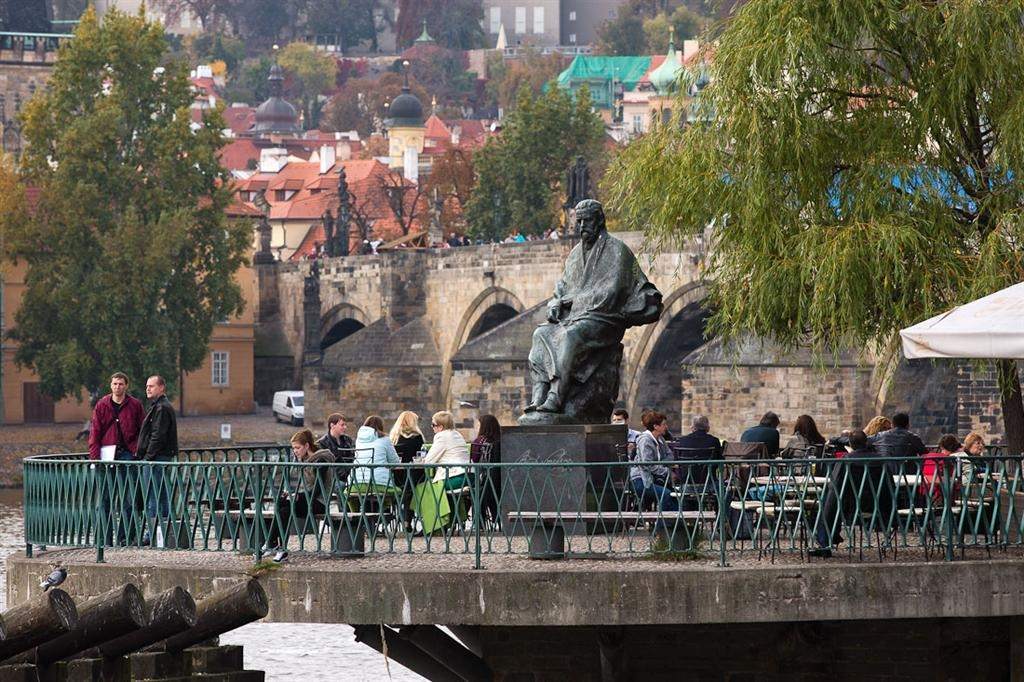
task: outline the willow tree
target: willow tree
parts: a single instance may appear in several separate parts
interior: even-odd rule
[[[711,83],[691,103],[685,81],[678,102],[693,125],[665,125],[626,148],[606,185],[625,220],[645,227],[656,249],[709,231],[710,247],[706,273],[714,312],[710,331],[728,338],[753,333],[789,346],[808,345],[825,357],[847,346],[895,351],[898,329],[1022,279],[1024,174],[1024,2],[889,0],[770,1],[747,3],[734,14],[705,58]],[[1008,443],[1017,450],[1024,444],[1024,418],[1016,362],[997,362]]]
[[[226,222],[230,177],[216,158],[222,143],[223,118],[214,111],[193,126],[190,107],[194,99],[186,64],[166,62],[167,45],[162,26],[112,10],[101,25],[91,7],[83,16],[72,39],[62,46],[47,89],[36,94],[23,111],[27,147],[21,161],[21,180],[39,190],[32,216],[5,224],[5,256],[26,264],[25,290],[10,336],[18,341],[15,361],[38,372],[43,390],[54,398],[79,395],[82,388],[98,390],[114,370],[126,371],[138,387],[149,374],[162,374],[173,387],[181,371],[192,371],[203,365],[214,324],[242,310],[243,299],[234,275],[245,259],[252,228]]]

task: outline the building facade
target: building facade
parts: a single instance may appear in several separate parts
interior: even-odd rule
[[[532,45],[542,47],[553,47],[561,44],[561,0],[483,0],[484,16],[484,28],[491,46],[495,45],[503,26],[508,47]]]
[[[566,46],[585,45],[592,45],[596,43],[600,26],[605,22],[616,18],[621,7],[625,4],[627,0],[560,0],[560,36],[561,44]]]

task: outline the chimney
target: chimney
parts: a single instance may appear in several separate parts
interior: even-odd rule
[[[282,148],[265,148],[260,151],[259,168],[259,172],[264,173],[278,173],[287,163],[288,154],[286,149]]]
[[[451,130],[451,143],[456,146],[459,145],[461,137],[461,126],[453,126]]]
[[[418,151],[414,146],[405,147],[403,158],[403,174],[405,178],[415,183],[418,182],[418,168],[419,156]]]
[[[319,152],[320,163],[319,168],[319,173],[323,175],[329,172],[336,162],[336,150],[334,144],[322,145]]]

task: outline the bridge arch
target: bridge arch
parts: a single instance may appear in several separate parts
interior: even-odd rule
[[[447,355],[442,376],[442,395],[445,405],[450,404],[451,360],[464,344],[523,312],[525,308],[517,296],[510,291],[501,287],[492,286],[479,293],[467,307],[458,325]]]
[[[320,334],[320,350],[323,351],[338,342],[360,330],[369,324],[370,320],[362,309],[352,304],[344,302],[333,307],[321,317]]]
[[[681,380],[679,363],[685,356],[705,343],[704,332],[709,311],[703,306],[707,295],[704,282],[696,281],[678,288],[664,299],[664,311],[658,322],[645,328],[627,367],[627,381],[623,395],[629,410],[637,412],[644,407],[652,407],[671,415],[679,413],[680,404],[664,404],[674,399],[678,403]]]

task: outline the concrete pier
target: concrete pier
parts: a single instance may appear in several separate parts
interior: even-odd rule
[[[820,679],[1023,679],[1024,563],[1017,551],[988,560],[890,563],[766,563],[720,568],[701,561],[673,563],[642,560],[535,562],[516,557],[488,556],[485,570],[472,570],[472,557],[453,555],[373,555],[355,562],[301,555],[261,579],[272,604],[268,620],[281,622],[410,625],[459,625],[473,627],[496,680],[574,679],[609,679],[607,666],[627,666],[629,680],[642,673],[649,679],[667,679],[689,669],[700,679],[737,679],[728,675],[753,674],[759,679]],[[237,578],[251,567],[251,558],[226,552],[108,551],[106,564],[94,563],[92,550],[51,551],[32,559],[14,555],[8,559],[8,604],[19,602],[38,592],[39,579],[55,561],[69,568],[66,590],[75,595],[97,594],[129,579],[151,593],[179,584],[199,594]]]

